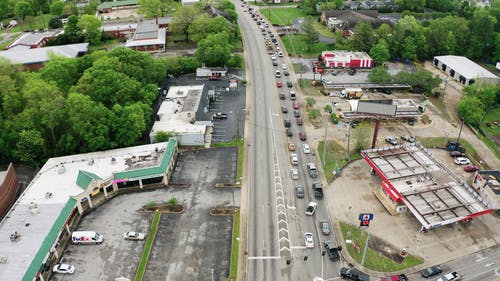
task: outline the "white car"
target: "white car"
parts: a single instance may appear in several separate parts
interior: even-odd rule
[[[278,52],[278,57],[283,57],[283,52],[279,51]]]
[[[327,78],[323,78],[321,79],[322,83],[327,84],[332,84],[333,82],[333,81]]]
[[[74,266],[67,264],[57,264],[53,267],[53,271],[54,273],[67,274],[73,274],[75,270]]]
[[[308,248],[314,248],[313,234],[309,232],[306,232],[304,236],[305,236],[305,247]]]
[[[298,180],[299,178],[299,174],[297,169],[293,168],[292,170],[291,168],[291,178],[294,180]]]
[[[300,163],[299,162],[297,154],[293,153],[290,156],[292,165],[296,166]]]
[[[272,55],[271,58],[273,61],[277,59],[275,55]]]
[[[287,65],[286,64],[282,64],[281,67],[284,71],[285,70],[287,69]]]
[[[398,143],[398,141],[396,137],[394,137],[390,136],[390,137],[385,138],[385,141],[390,144],[395,145],[399,144]]]
[[[314,215],[315,211],[317,207],[317,203],[315,202],[309,202],[309,203],[306,209],[305,214],[310,216]]]
[[[457,272],[451,272],[438,279],[437,281],[454,281],[459,280],[460,276]]]
[[[305,154],[309,154],[311,152],[309,144],[305,143],[303,143],[303,151]]]
[[[468,158],[464,157],[457,157],[456,159],[455,157],[455,161],[454,159],[455,164],[460,165],[468,165],[470,164],[470,160]]]
[[[144,240],[146,236],[144,233],[136,232],[133,231],[129,232],[125,232],[123,236],[125,240]]]

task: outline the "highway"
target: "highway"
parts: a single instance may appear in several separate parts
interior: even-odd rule
[[[322,241],[328,239],[336,241],[333,236],[323,236],[319,231],[318,224],[321,219],[328,219],[328,214],[322,200],[315,200],[311,186],[313,182],[320,181],[320,177],[313,180],[307,174],[306,166],[307,162],[315,162],[318,167],[320,163],[313,154],[304,154],[298,132],[304,130],[296,124],[286,82],[290,79],[295,82],[289,57],[277,58],[278,66],[274,67],[270,56],[266,52],[264,36],[258,26],[248,12],[244,12],[240,2],[234,1],[239,15],[238,21],[242,34],[247,65],[248,95],[250,95],[250,102],[247,109],[250,115],[249,131],[247,143],[248,151],[248,210],[246,280],[256,281],[263,280],[311,280],[315,277],[322,277],[326,280],[338,277],[339,263],[331,262],[327,255],[322,256]],[[291,165],[288,149],[289,141],[297,145],[299,180],[292,180],[290,174]],[[309,201],[318,201],[318,208],[315,216],[307,216],[303,213]],[[275,69],[280,69],[283,63],[287,64],[291,77],[275,78]],[[304,232],[312,232],[314,236],[314,249],[305,249]],[[299,183],[304,186],[306,191],[304,199],[296,199],[294,191],[295,185]],[[292,120],[293,137],[287,137],[285,133],[284,116]],[[281,102],[279,98],[278,92],[283,92],[287,98]],[[300,97],[302,113],[305,118],[304,101]],[[284,115],[281,111],[281,106],[286,106],[289,112]],[[276,81],[283,81],[283,88],[277,89]],[[294,88],[298,93],[296,82]]]

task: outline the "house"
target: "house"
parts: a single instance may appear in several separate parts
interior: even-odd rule
[[[433,60],[433,64],[444,72],[450,77],[464,85],[470,85],[480,81],[486,84],[498,84],[500,81],[499,77],[484,68],[466,57],[460,56],[448,55],[443,56],[436,56]]]
[[[1,280],[49,280],[53,263],[61,256],[71,235],[82,216],[116,195],[133,188],[140,190],[145,188],[146,183],[160,187],[167,185],[174,167],[177,154],[177,142],[173,138],[167,142],[57,157],[49,159],[41,168],[20,197],[16,201],[0,224],[0,260],[4,263],[0,267]]]
[[[213,130],[213,123],[206,113],[208,105],[208,92],[203,85],[192,85],[190,86],[174,86],[170,88],[156,115],[156,119],[149,134],[151,143],[155,142],[156,135],[160,132],[164,132],[173,134],[175,138],[181,145],[194,146],[204,146],[209,147],[211,140],[211,134]]]
[[[154,52],[165,51],[166,45],[166,28],[160,28],[158,18],[150,20],[144,20],[138,24],[131,39],[127,40],[124,46],[139,51],[145,51]]]
[[[14,167],[12,163],[10,163],[6,171],[0,171],[0,221],[10,208],[15,201],[17,192],[19,187],[19,181],[16,174]]]
[[[18,65],[22,65],[30,70],[37,70],[43,67],[44,63],[50,60],[51,55],[57,55],[69,58],[74,58],[79,57],[87,53],[89,43],[80,43],[78,44],[74,44],[55,46],[31,49],[26,46],[20,46],[4,51],[0,51],[0,56],[10,61],[11,64]]]
[[[500,209],[500,170],[490,170],[488,171],[477,171],[474,176],[472,186],[487,203],[491,208],[496,210]]]
[[[115,1],[105,2],[101,3],[98,7],[98,13],[109,13],[116,10],[133,9],[137,9],[138,7],[138,0],[113,0]]]
[[[322,23],[328,26],[328,28],[341,31],[350,31],[346,34],[354,34],[354,30],[357,24],[361,22],[370,22],[373,28],[377,28],[384,23],[394,25],[391,21],[383,19],[378,18],[379,14],[377,10],[361,10],[357,11],[345,10],[330,10],[324,11],[321,15],[321,19]]]
[[[199,78],[218,79],[219,79],[226,76],[228,69],[226,68],[217,67],[213,68],[208,68],[204,66],[196,69],[196,77]]]
[[[39,48],[45,46],[48,41],[58,36],[58,35],[63,32],[60,30],[58,31],[48,31],[40,33],[26,33],[24,34],[8,46],[6,49],[11,49],[17,46],[23,46],[28,47],[32,49],[35,48]]]
[[[332,51],[323,51],[321,55],[321,59],[326,68],[372,68],[374,64],[373,59],[365,52],[354,52],[342,50],[336,50]]]

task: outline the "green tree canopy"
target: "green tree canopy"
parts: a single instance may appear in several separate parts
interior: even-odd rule
[[[429,53],[435,55],[464,54],[468,47],[470,32],[467,22],[464,18],[452,16],[448,16],[443,18],[439,18],[430,22],[429,26],[426,31],[426,35],[429,48]]]
[[[172,0],[139,0],[139,14],[140,14],[147,18],[162,17],[173,14],[173,13],[180,5]]]
[[[182,6],[177,9],[173,15],[171,25],[171,29],[175,34],[180,35],[186,35],[186,42],[190,40],[189,28],[193,23],[203,12],[198,5],[189,5],[187,6]]]
[[[358,24],[357,24],[355,32],[353,37],[352,44],[353,48],[358,51],[363,51],[368,52],[373,46],[376,42],[376,38],[373,29],[372,25],[368,22],[362,22]]]
[[[390,45],[391,47],[391,52],[393,55],[402,57],[405,59],[424,59],[427,54],[427,44],[426,39],[424,35],[424,29],[416,19],[412,16],[404,16],[396,25],[394,35]]]
[[[209,34],[206,38],[202,40],[198,43],[198,47],[195,54],[199,61],[204,63],[208,66],[224,66],[227,62],[231,55],[233,48],[232,44],[229,41],[230,35],[226,32],[222,32],[215,34]]]
[[[85,39],[90,42],[91,45],[96,45],[100,42],[102,34],[101,29],[102,22],[96,17],[93,15],[82,15],[78,22],[78,26],[82,33]]]
[[[390,57],[390,53],[389,48],[387,43],[384,39],[380,39],[377,44],[374,45],[370,50],[370,55],[374,60],[377,64],[382,64],[387,61],[388,61]]]
[[[311,49],[313,45],[319,41],[319,32],[314,28],[313,24],[314,20],[313,18],[309,16],[310,17],[306,17],[304,22],[301,28],[304,33],[307,46],[308,46],[308,52],[311,52]]]
[[[27,1],[21,0],[16,3],[14,7],[14,13],[18,19],[22,22],[23,22],[26,16],[31,15],[33,14],[32,5]]]
[[[191,34],[191,40],[196,43],[207,37],[207,35],[221,32],[225,32],[229,34],[231,31],[231,27],[227,20],[223,17],[219,16],[212,18],[206,14],[202,14],[196,19],[188,29],[189,34]]]
[[[19,136],[18,140],[16,144],[15,153],[19,160],[30,165],[37,168],[40,164],[43,158],[47,157],[45,150],[45,145],[44,140],[41,133],[35,129],[31,129],[29,130],[23,130],[19,132]]]
[[[56,0],[58,1],[54,1],[50,6],[50,14],[56,16],[60,16],[64,13],[63,12],[65,5],[62,1]]]

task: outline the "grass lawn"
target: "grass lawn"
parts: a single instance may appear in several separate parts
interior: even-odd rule
[[[500,126],[496,126],[493,122],[496,121],[500,121],[500,108],[496,108],[489,111],[485,116],[482,123],[481,123],[480,127],[482,131],[486,136],[486,138],[482,139],[485,144],[489,146],[495,153],[498,159],[500,155],[498,144],[493,140],[494,136],[500,136]],[[489,127],[485,124],[490,124]]]
[[[283,37],[282,39],[284,46],[289,54],[289,55],[293,56],[302,55],[305,57],[317,57],[322,51],[334,49],[334,45],[320,42],[315,43],[311,46],[311,50],[309,51],[306,41],[305,35],[297,35],[291,35]]]
[[[303,17],[307,16],[306,15],[303,11],[297,8],[262,8],[260,11],[263,16],[267,17],[269,22],[270,22],[274,25],[287,25],[291,24],[293,19]]]
[[[409,255],[407,257],[401,264],[399,264],[388,258],[379,254],[378,252],[368,247],[365,259],[364,266],[375,271],[388,272],[392,272],[412,267],[417,265],[423,263],[423,259]],[[346,224],[341,222],[340,224],[344,240],[348,239],[353,240],[360,249],[360,252],[356,251],[352,245],[346,245],[347,251],[357,262],[361,263],[362,258],[367,237],[368,237],[367,232],[356,226]],[[346,234],[350,232],[350,237]]]
[[[2,50],[8,46],[15,41],[18,37],[19,36],[13,36],[6,41],[1,44],[0,45],[0,50]]]
[[[331,38],[335,38],[335,33],[333,32],[320,22],[314,21],[313,24],[312,24],[315,29],[323,36]]]
[[[239,209],[233,217],[232,241],[231,257],[230,264],[230,279],[232,280],[236,280],[237,274],[238,263],[239,245],[239,240],[240,218],[240,212]]]
[[[91,52],[99,50],[109,50],[116,46],[118,43],[119,42],[118,39],[109,39],[111,40],[102,41],[98,44],[100,45],[92,46],[89,45],[89,51]]]
[[[327,181],[330,182],[334,176],[332,171],[338,171],[342,169],[347,163],[346,156],[346,150],[337,143],[337,142],[329,140],[327,143],[327,146],[325,150],[325,164],[323,167]],[[318,145],[318,155],[321,162],[323,165],[323,159],[324,141],[320,141]],[[361,157],[359,153],[351,149],[350,156],[350,160],[360,159]],[[333,126],[330,122],[329,127]]]
[[[143,278],[145,271],[149,258],[149,257],[155,237],[158,230],[158,225],[160,220],[161,214],[160,212],[156,212],[154,215],[152,223],[148,234],[147,239],[139,265],[137,271],[134,281],[141,281]]]
[[[25,22],[21,23],[18,21],[18,25],[8,30],[6,29],[2,32],[18,32],[30,30],[35,31],[35,30],[39,30],[44,28],[43,22],[41,16],[27,16],[24,21]],[[45,26],[45,28],[48,28],[48,24],[49,20],[54,16],[48,14],[44,14]],[[8,22],[14,18],[10,18],[8,19],[3,20],[4,24],[4,26],[7,26]]]

